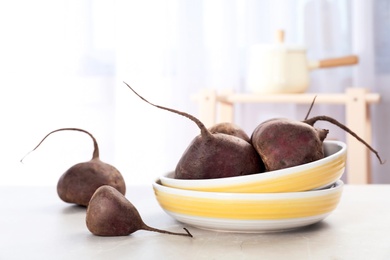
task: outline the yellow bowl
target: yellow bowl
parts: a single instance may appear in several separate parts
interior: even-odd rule
[[[179,221],[199,228],[223,231],[240,232],[268,232],[281,231],[306,226],[321,221],[331,213],[337,206],[342,193],[343,182],[339,180],[331,186],[322,189],[302,192],[268,193],[232,193],[210,192],[194,191],[172,188],[161,185],[160,181],[153,183],[153,187],[157,201],[166,213]]]
[[[347,147],[345,143],[338,141],[324,141],[325,158],[309,163],[302,165],[279,170],[242,176],[210,179],[198,179],[194,180],[182,179],[175,179],[173,171],[167,175],[160,177],[161,183],[165,186],[182,189],[199,191],[245,193],[282,192],[291,192],[304,191],[323,188],[337,181],[342,175],[345,169],[347,153]]]

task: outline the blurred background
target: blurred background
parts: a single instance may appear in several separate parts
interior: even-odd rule
[[[55,185],[62,173],[74,164],[91,159],[93,147],[91,138],[81,132],[60,132],[52,135],[34,152],[25,157],[23,165],[20,161],[49,132],[60,127],[79,127],[91,132],[99,142],[101,159],[117,167],[123,174],[127,184],[151,184],[159,176],[173,170],[183,151],[199,131],[194,123],[185,118],[150,106],[138,99],[122,82],[127,82],[151,102],[199,115],[199,106],[191,97],[206,88],[218,90],[231,89],[238,92],[247,92],[248,51],[252,45],[274,43],[276,30],[282,29],[286,32],[285,43],[306,46],[309,59],[321,59],[354,54],[359,56],[359,65],[310,72],[310,93],[343,93],[347,87],[363,87],[381,95],[381,102],[371,107],[373,130],[372,144],[385,160],[389,158],[389,140],[387,136],[390,126],[388,118],[390,91],[390,2],[385,0],[228,0],[147,0],[141,1],[73,0],[0,1],[0,112],[1,118],[0,153],[2,165],[0,185]],[[235,122],[250,134],[259,123],[273,117],[286,117],[302,120],[306,114],[308,106],[289,104],[239,104],[235,112]],[[329,115],[344,123],[344,106],[316,105],[310,115]],[[389,164],[381,165],[372,157],[372,183],[390,183]],[[330,130],[330,138],[345,140],[345,133],[333,126],[326,125]]]

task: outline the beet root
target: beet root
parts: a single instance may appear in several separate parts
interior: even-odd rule
[[[237,125],[233,123],[227,122],[221,122],[223,123],[218,123],[207,129],[213,134],[218,133],[222,133],[235,136],[240,138],[248,142],[250,142],[250,138],[247,134],[242,128]]]
[[[92,160],[76,164],[63,173],[58,182],[57,187],[57,192],[59,196],[64,202],[77,204],[84,206],[88,206],[90,199],[97,188],[103,185],[110,185],[125,195],[126,191],[126,186],[123,177],[115,167],[109,164],[103,162],[98,158],[93,158]]]
[[[89,231],[95,235],[102,236],[127,236],[139,230],[143,230],[175,235],[187,236],[192,237],[189,231],[185,229],[186,233],[176,233],[150,227],[144,223],[138,211],[135,207],[124,195],[114,188],[107,185],[103,185],[96,190],[91,199],[86,214],[86,224]]]
[[[196,123],[201,133],[195,137],[184,152],[177,165],[175,171],[175,178],[180,179],[204,179],[228,177],[259,173],[264,171],[264,165],[256,151],[251,144],[236,136],[220,133],[212,134],[204,125],[200,120],[190,114],[173,109],[153,104],[141,96],[126,83],[125,83],[138,97],[149,104],[158,108],[172,112],[188,118]]]
[[[85,130],[77,128],[61,128],[48,133],[32,151],[38,148],[47,137],[55,132],[68,130],[84,132],[90,136],[93,140],[94,148],[92,159],[89,161],[76,164],[63,173],[57,184],[57,192],[61,200],[68,203],[71,203],[83,206],[88,206],[90,200],[96,189],[103,185],[109,185],[117,189],[120,193],[125,194],[126,190],[125,180],[119,171],[115,167],[100,160],[99,155],[99,148],[96,140],[92,134]]]
[[[376,150],[350,129],[335,119],[327,116],[317,116],[307,119],[309,112],[303,122],[286,119],[271,119],[260,124],[253,132],[251,137],[251,141],[256,150],[259,154],[265,165],[267,171],[277,170],[284,168],[291,167],[315,161],[324,157],[322,144],[328,133],[328,130],[315,128],[314,125],[317,121],[326,121],[340,128],[353,136],[375,154],[381,164],[384,163]]]
[[[263,163],[253,146],[249,143],[238,137],[233,136],[221,133],[215,133],[210,138],[199,135],[193,139],[183,154],[178,163],[175,170],[175,178],[180,179],[207,179],[229,177],[258,173],[264,172],[265,168]]]
[[[266,171],[272,171],[295,166],[315,161],[324,157],[323,145],[322,144],[328,133],[328,130],[320,129],[315,128],[305,123],[288,119],[278,118],[265,121],[256,127],[252,134],[251,139],[252,144],[259,154],[265,165]]]

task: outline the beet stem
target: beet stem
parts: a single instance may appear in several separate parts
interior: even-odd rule
[[[357,139],[359,141],[362,143],[374,153],[378,159],[381,165],[385,163],[380,157],[378,152],[373,148],[365,141],[350,129],[346,126],[341,123],[335,119],[327,116],[316,116],[314,117],[313,117],[304,121],[303,122],[308,124],[312,126],[318,121],[326,121],[331,123],[339,127],[343,130],[347,132]]]
[[[71,130],[72,131],[78,131],[83,132],[87,134],[91,137],[93,141],[94,149],[92,159],[100,158],[99,157],[99,150],[97,142],[95,138],[92,134],[85,130],[78,128],[59,128],[61,129],[54,130],[49,133],[40,141],[36,147],[25,155],[25,156],[19,161],[23,163],[24,158],[32,152],[36,150],[43,142],[48,136],[56,132],[63,131]]]
[[[144,223],[141,229],[149,231],[151,231],[166,234],[175,235],[184,236],[193,237],[193,235],[187,230],[189,229],[183,228],[186,232],[187,233],[180,233],[172,232],[155,228],[149,226],[145,224]]]
[[[306,115],[304,120],[307,120],[312,109],[314,105],[315,101],[317,97],[317,95],[315,95],[310,106],[308,111]]]
[[[193,116],[187,113],[183,112],[173,109],[162,106],[157,105],[150,102],[136,92],[130,85],[125,82],[122,82],[125,84],[141,99],[147,103],[158,108],[172,112],[188,118],[197,124],[201,131],[201,135],[204,136],[212,136],[212,134],[210,132],[200,120]]]

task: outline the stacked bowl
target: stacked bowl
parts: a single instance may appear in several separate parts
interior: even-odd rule
[[[163,210],[178,221],[200,228],[223,231],[244,232],[268,232],[288,230],[305,226],[319,222],[330,214],[338,205],[344,184],[340,178],[344,172],[346,163],[347,148],[345,143],[338,141],[324,141],[325,158],[302,165],[279,170],[242,176],[213,179],[201,179],[195,180],[175,179],[172,172],[160,177],[153,185],[156,198]]]

